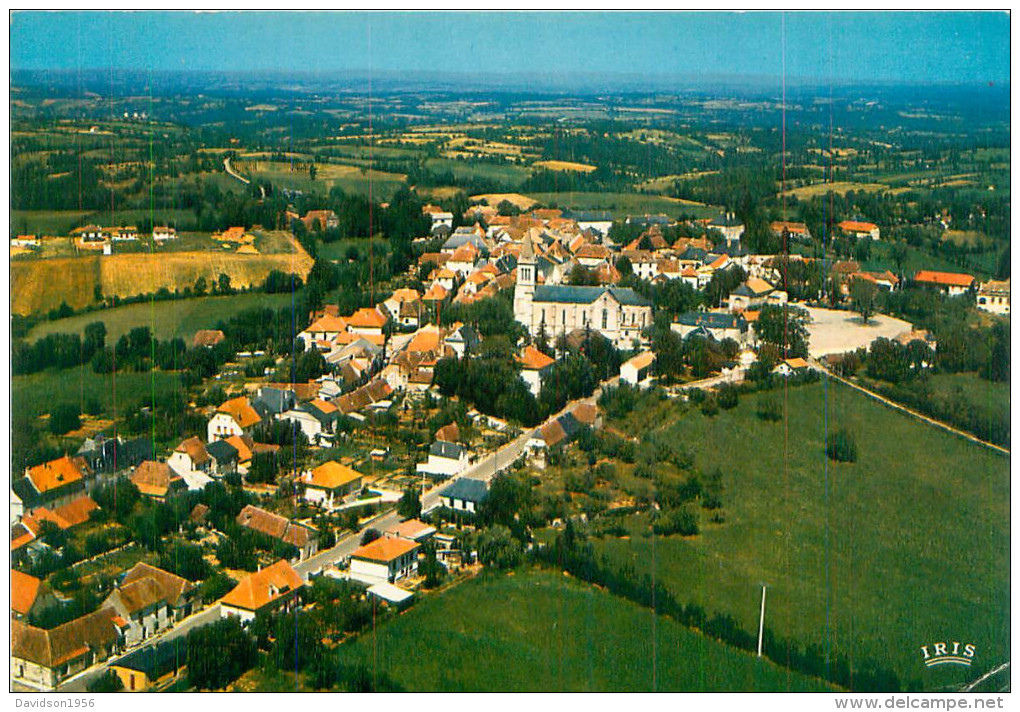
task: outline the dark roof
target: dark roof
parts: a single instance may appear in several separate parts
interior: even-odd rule
[[[581,430],[584,426],[576,419],[572,413],[569,412],[564,414],[557,419],[566,435],[568,440],[572,440],[579,430]]]
[[[484,253],[488,254],[488,247],[480,236],[471,228],[461,227],[454,231],[452,235],[444,242],[441,249],[446,250],[453,250],[468,243],[472,244]],[[461,230],[470,230],[470,234],[464,234]]]
[[[321,423],[326,424],[332,423],[337,419],[339,411],[334,410],[334,412],[326,413],[321,410],[311,402],[303,404],[300,408],[314,417]]]
[[[466,348],[470,351],[480,343],[480,338],[473,326],[466,324],[460,327],[446,338],[446,341],[454,343],[464,343]]]
[[[628,288],[596,286],[541,285],[535,288],[533,300],[537,302],[570,303],[589,304],[597,300],[603,293],[608,292],[621,304],[631,306],[651,306],[650,302],[632,289]]]
[[[680,255],[679,259],[687,261],[695,261],[704,262],[708,254],[706,250],[696,247],[690,246]]]
[[[187,636],[182,636],[137,649],[120,657],[112,664],[113,666],[144,673],[150,681],[178,671],[187,664]]]
[[[628,216],[626,222],[629,224],[635,224],[644,226],[659,225],[668,225],[670,222],[670,217],[663,215],[646,215],[644,216]]]
[[[219,463],[228,462],[232,460],[236,460],[238,455],[238,450],[232,445],[225,440],[218,440],[206,445],[206,450],[211,457]]]
[[[277,415],[291,409],[297,400],[294,391],[269,387],[262,387],[251,401],[252,407],[264,418],[268,415]]]
[[[77,454],[83,457],[94,472],[109,472],[120,471],[137,465],[144,461],[155,459],[155,449],[151,438],[141,437],[125,441],[117,437],[109,439],[99,433],[94,440],[88,439],[79,450]]]
[[[736,329],[744,330],[747,326],[746,321],[742,315],[718,312],[690,312],[679,315],[674,322],[687,326],[703,326],[709,329]]]
[[[429,454],[437,456],[452,459],[459,459],[464,453],[464,448],[455,443],[437,440],[431,444]]]
[[[499,272],[504,274],[512,271],[517,265],[517,258],[511,254],[506,254],[497,259],[493,264]]]
[[[480,503],[486,500],[488,493],[488,486],[484,481],[465,478],[460,478],[447,487],[439,493],[441,497],[451,498]]]

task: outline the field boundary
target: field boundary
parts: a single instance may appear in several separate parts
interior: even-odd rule
[[[829,370],[819,362],[813,358],[808,361],[812,367],[836,381],[855,389],[893,409],[903,412],[929,424],[1011,457],[1011,450],[984,440],[972,434],[930,417],[894,401],[861,385],[848,380]]]

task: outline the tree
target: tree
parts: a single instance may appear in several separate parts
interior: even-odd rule
[[[833,431],[826,444],[826,453],[828,457],[834,461],[851,463],[856,461],[857,455],[855,440],[852,434],[844,428]]]
[[[806,310],[786,304],[781,306],[773,305],[763,305],[755,326],[755,331],[760,341],[778,348],[780,358],[806,357],[808,349],[808,335],[806,324],[808,316]]]
[[[260,453],[255,453],[252,458],[252,463],[246,476],[246,480],[250,483],[275,483],[279,468],[276,452],[264,452]]]
[[[497,207],[498,214],[502,216],[516,216],[521,214],[521,210],[518,205],[508,200],[502,200]]]
[[[865,324],[867,324],[871,315],[874,313],[875,304],[877,293],[877,285],[868,279],[857,277],[851,281],[850,293],[851,299],[855,309],[859,312]]]
[[[224,295],[232,293],[231,282],[230,276],[225,273],[221,273],[218,278],[217,283],[219,293]]]
[[[417,518],[421,514],[422,506],[417,487],[412,485],[405,489],[398,505],[398,512],[402,518],[407,519]]]
[[[360,542],[362,546],[366,545],[378,539],[382,536],[378,529],[370,528],[363,533]]]
[[[890,254],[897,268],[897,272],[901,274],[908,255],[907,245],[898,242],[893,244]]]
[[[188,633],[187,643],[188,655],[188,678],[191,685],[201,690],[221,690],[255,665],[258,656],[255,639],[244,630],[238,618],[231,616],[208,625],[195,628]]]
[[[203,552],[200,546],[180,542],[172,545],[163,552],[160,559],[160,568],[168,571],[191,581],[198,581],[204,579],[208,572],[208,564],[203,557]]]
[[[315,163],[312,163],[309,168],[309,177],[311,181],[315,181],[317,173],[317,167]]]
[[[79,429],[81,427],[79,407],[69,403],[60,403],[52,408],[50,415],[49,426],[50,432],[55,435],[63,435],[71,431]]]
[[[520,542],[513,537],[509,528],[499,524],[483,530],[478,534],[477,545],[480,560],[483,565],[497,569],[506,569],[515,567],[521,560],[523,552]]]

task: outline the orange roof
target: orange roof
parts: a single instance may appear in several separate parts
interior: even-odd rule
[[[596,405],[587,403],[578,403],[571,412],[576,420],[587,425],[594,425],[598,416],[598,409]]]
[[[966,274],[949,273],[925,270],[921,270],[916,273],[914,280],[919,282],[950,286],[970,287],[974,281],[974,277]]]
[[[335,405],[329,402],[317,398],[310,401],[309,403],[325,414],[329,414],[338,411]],[[352,359],[354,362],[356,359]]]
[[[776,233],[780,233],[785,229],[788,233],[795,234],[803,234],[807,232],[807,227],[805,223],[782,221],[775,221],[770,224],[770,230]]]
[[[427,292],[423,295],[422,299],[426,301],[441,301],[446,298],[448,292],[442,285],[437,282],[432,285]]]
[[[341,317],[325,314],[314,321],[305,331],[310,332],[319,333],[317,332],[336,333],[345,331],[347,327],[345,320]]]
[[[38,595],[42,580],[11,568],[11,598],[10,609],[22,615],[27,615],[31,609]]]
[[[172,485],[182,479],[171,468],[164,463],[149,461],[144,461],[131,474],[129,478],[135,485],[141,493],[148,496],[163,497],[167,495]]]
[[[410,288],[397,288],[391,296],[391,299],[400,302],[404,302],[408,301],[412,302],[420,300],[420,295],[417,290]]]
[[[193,437],[186,439],[179,444],[175,450],[177,452],[186,453],[195,465],[199,465],[207,462],[210,458],[201,439],[194,435]]]
[[[722,255],[719,257],[709,265],[710,268],[715,269],[719,269],[728,263],[729,259],[728,255]]]
[[[216,412],[229,414],[241,428],[247,428],[260,422],[261,418],[251,405],[247,397],[242,396],[228,400],[220,405]]]
[[[257,611],[303,586],[303,579],[286,560],[281,560],[265,568],[242,579],[234,589],[221,600],[221,604],[251,611]]]
[[[853,221],[847,220],[839,223],[838,227],[842,230],[849,232],[871,232],[879,227],[871,222]]]
[[[788,366],[794,369],[798,369],[807,368],[808,364],[806,360],[802,358],[798,357],[798,358],[787,359],[785,362]]]
[[[227,442],[235,448],[238,452],[238,462],[246,462],[251,460],[253,452],[253,444],[250,446],[248,441],[244,437],[235,435],[227,438]]]
[[[349,326],[365,328],[370,327],[381,328],[386,324],[387,318],[376,309],[372,308],[362,308],[357,310],[354,314],[347,318],[347,322]]]
[[[428,325],[418,330],[405,349],[409,353],[421,353],[438,350],[440,341],[440,335],[437,327],[433,325]]]
[[[529,344],[516,359],[522,366],[525,370],[541,370],[550,366],[555,363],[555,360]]]
[[[372,561],[387,563],[409,552],[416,550],[420,545],[404,539],[383,537],[371,542],[353,552],[352,557]]]
[[[29,469],[28,476],[36,490],[41,494],[82,480],[83,475],[80,469],[67,455],[61,458]]]
[[[331,490],[344,486],[361,479],[363,475],[350,467],[334,461],[328,461],[312,470],[304,481],[308,485],[324,489]]]

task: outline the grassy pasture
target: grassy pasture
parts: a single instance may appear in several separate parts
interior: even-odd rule
[[[767,625],[781,635],[838,652],[853,660],[873,659],[895,670],[902,680],[920,680],[927,690],[961,681],[972,671],[946,666],[925,669],[918,648],[931,641],[966,639],[978,646],[976,664],[990,668],[1009,657],[1009,458],[885,407],[846,387],[831,383],[805,386],[774,394],[785,411],[782,422],[766,423],[754,415],[760,394],[743,396],[737,407],[711,418],[694,409],[653,421],[672,438],[687,445],[701,471],[723,470],[725,524],[707,524],[696,538],[652,537],[646,516],[633,516],[627,522],[631,537],[598,539],[595,547],[621,566],[633,565],[638,575],[649,573],[673,590],[679,599],[735,616],[746,630],[756,631],[762,581],[769,585]],[[859,452],[856,464],[833,464],[824,454],[826,432],[844,426],[854,434]]]
[[[342,648],[347,659],[387,673],[406,690],[415,691],[820,691],[828,689],[822,682],[793,673],[712,640],[637,605],[561,575],[546,572],[521,570],[511,575],[484,576],[418,602],[411,610]]]

